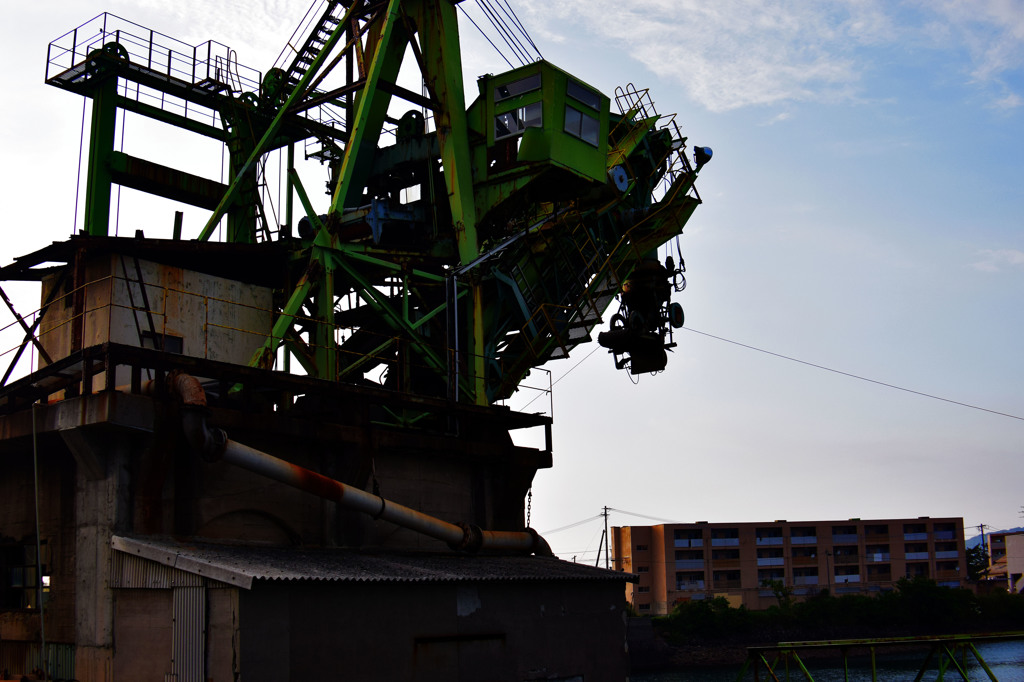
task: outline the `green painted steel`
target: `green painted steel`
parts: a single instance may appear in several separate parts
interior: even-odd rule
[[[995,633],[850,639],[792,642],[782,642],[772,646],[747,647],[748,656],[737,677],[737,682],[747,679],[757,680],[762,666],[769,677],[777,681],[789,680],[789,665],[794,662],[801,672],[803,679],[812,682],[814,677],[801,657],[801,653],[834,651],[841,655],[845,679],[849,679],[850,671],[849,654],[853,651],[859,652],[867,649],[870,654],[870,672],[873,680],[877,679],[877,665],[876,654],[879,649],[899,649],[924,650],[925,654],[913,681],[920,682],[930,673],[935,673],[935,679],[941,682],[948,671],[953,670],[958,678],[967,682],[969,678],[965,662],[969,653],[991,682],[999,682],[977,647],[978,644],[994,642],[1024,640],[1024,631]],[[779,663],[786,665],[783,674],[779,674]]]
[[[215,44],[180,48],[184,74],[159,72],[152,62],[153,32],[126,23],[114,31],[103,14],[101,34],[114,46],[96,53],[71,45],[71,62],[47,75],[47,82],[94,99],[86,206],[86,230],[95,235],[108,234],[111,185],[118,183],[213,209],[196,240],[210,241],[226,216],[225,240],[235,242],[279,242],[288,248],[272,329],[250,362],[267,368],[292,355],[307,374],[329,380],[378,381],[396,390],[487,404],[512,396],[531,370],[587,342],[636,266],[680,233],[700,201],[683,138],[672,117],[658,116],[647,93],[628,86],[611,97],[545,60],[479,78],[474,100],[467,104],[456,8],[451,0],[390,0],[386,3],[321,1],[308,36],[286,63],[247,78],[242,90],[219,81],[209,56]],[[130,111],[226,144],[231,180],[226,186],[112,151],[117,111]],[[260,167],[269,152],[287,147],[285,215],[281,226],[270,224],[259,199]],[[306,192],[294,168],[295,143],[317,141],[315,156],[329,169],[330,204],[321,208]],[[117,93],[117,80],[160,90],[213,113],[216,123],[200,122]],[[424,93],[412,93],[398,84],[400,72],[411,68],[418,70]],[[323,122],[326,111],[334,111],[342,126]],[[293,217],[294,198],[305,215]]]

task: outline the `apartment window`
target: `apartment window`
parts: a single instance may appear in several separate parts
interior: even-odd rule
[[[921,543],[907,543],[904,545],[905,551],[905,559],[910,560],[929,559],[928,544],[923,542]]]
[[[639,611],[649,611],[651,607],[652,606],[648,603],[644,603],[646,604],[639,604],[637,607]]]
[[[638,589],[638,593],[649,593],[650,591],[650,587],[648,586],[639,586]]]
[[[769,527],[767,528],[755,528],[756,543],[758,546],[773,545],[783,545],[783,535],[782,528],[778,527]]]
[[[818,548],[814,547],[792,547],[790,550],[790,555],[793,559],[793,564],[816,564],[818,561]]]
[[[816,533],[816,529],[813,527],[792,527],[790,533],[790,540],[791,544],[816,544],[817,540]]]
[[[888,544],[875,544],[865,546],[865,559],[869,562],[888,562],[891,558],[890,548]]]
[[[711,542],[712,546],[739,546],[739,532],[737,528],[719,528],[712,530],[712,537]]]
[[[927,525],[923,523],[913,523],[909,524],[903,524],[904,540],[926,540],[928,536],[927,529]]]
[[[693,590],[697,589],[702,590],[705,588],[705,576],[703,571],[680,571],[676,573],[676,590]]]
[[[835,582],[839,583],[860,582],[860,578],[859,571],[857,566],[836,566],[834,572]]]
[[[793,568],[793,584],[798,586],[813,585],[818,585],[818,569],[815,567],[808,567],[804,568]]]
[[[783,566],[785,561],[784,556],[784,552],[782,548],[757,548],[757,566]]]
[[[914,563],[908,562],[906,565],[906,575],[908,578],[921,577],[929,578],[929,568],[927,562]]]
[[[889,535],[888,525],[882,524],[872,524],[864,526],[864,533],[866,537],[874,540],[887,539]]]
[[[496,140],[521,134],[527,127],[542,127],[542,104],[538,102],[497,115],[494,120],[495,126],[494,131]]]
[[[736,570],[718,571],[713,572],[713,584],[714,588],[739,588],[741,585],[740,571]]]
[[[833,526],[832,529],[833,543],[856,543],[858,540],[857,527],[853,525],[843,525],[841,526]]]
[[[712,561],[739,561],[740,553],[738,549],[717,549],[712,551]]]
[[[678,529],[673,532],[674,547],[699,547],[703,545],[702,532],[700,529]]]
[[[649,567],[647,566],[638,566],[637,568],[637,572],[640,573],[648,573],[649,571]]]
[[[887,582],[892,580],[891,569],[890,564],[872,564],[867,566],[867,578],[869,582]]]
[[[855,546],[836,546],[833,550],[834,563],[837,565],[842,564],[856,564],[859,560],[858,547],[854,545]]]
[[[639,544],[635,546],[636,551],[647,551],[648,549],[648,545],[644,544]]]
[[[541,75],[537,73],[503,85],[494,86],[494,102],[498,102],[541,88]]]

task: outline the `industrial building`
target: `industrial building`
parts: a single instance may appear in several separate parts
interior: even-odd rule
[[[684,286],[682,260],[657,262],[657,248],[676,238],[700,201],[693,183],[711,151],[701,148],[692,165],[675,118],[658,115],[648,92],[628,86],[611,98],[543,60],[481,79],[473,102],[465,98],[455,0],[316,1],[274,65],[264,73],[240,64],[234,50],[212,40],[195,46],[105,13],[55,39],[47,51],[46,83],[90,102],[82,223],[67,228],[72,235],[0,267],[0,280],[39,283],[39,309],[21,312],[3,295],[14,316],[2,353],[9,363],[0,382],[0,672],[93,682],[152,680],[200,682],[320,679],[469,680],[621,680],[627,676],[624,587],[635,575],[558,561],[531,525],[526,501],[536,473],[553,465],[551,418],[503,406],[531,370],[588,342],[611,302],[630,290],[610,339],[617,367],[637,373],[662,369],[683,311],[668,299]],[[219,143],[226,174],[220,181],[133,155],[132,139],[114,139],[126,115]],[[201,229],[162,208],[134,218],[133,236],[117,235],[116,187],[209,212]],[[297,169],[302,157],[325,174],[330,206],[318,207]],[[422,93],[398,84],[405,67],[416,70]],[[538,435],[532,446],[516,445],[511,434],[524,429]]]
[[[612,528],[614,569],[638,574],[639,582],[626,586],[627,600],[639,614],[667,614],[678,603],[724,596],[732,605],[761,610],[778,603],[774,587],[781,586],[800,599],[827,590],[833,594],[875,594],[892,589],[900,578],[923,576],[949,587],[963,587],[967,579],[965,545],[962,518],[899,519],[791,522],[782,520],[762,523],[696,523]]]

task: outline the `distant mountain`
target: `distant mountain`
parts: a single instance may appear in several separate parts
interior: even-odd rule
[[[967,548],[975,547],[981,543],[981,535],[977,535],[966,539],[965,544]],[[1024,527],[1015,527],[1015,528],[993,531],[999,533],[1020,532],[1024,531]],[[991,531],[985,535],[991,534]]]

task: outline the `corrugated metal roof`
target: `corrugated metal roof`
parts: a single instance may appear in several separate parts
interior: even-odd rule
[[[178,569],[248,589],[254,580],[281,581],[392,582],[475,582],[636,581],[636,575],[607,570],[546,557],[419,553],[373,552],[348,549],[273,547],[203,543],[185,543],[162,539],[115,536],[112,540],[113,549]]]

